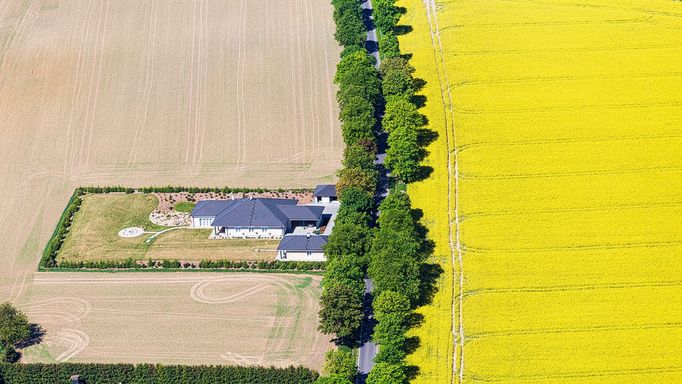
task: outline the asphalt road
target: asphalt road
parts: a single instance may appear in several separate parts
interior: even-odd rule
[[[365,292],[363,304],[364,317],[361,328],[361,345],[359,349],[358,360],[358,375],[357,384],[364,384],[368,374],[374,366],[374,359],[378,350],[377,345],[370,340],[373,330],[375,322],[373,318],[372,301],[373,282],[369,279],[365,279]],[[366,0],[361,5],[363,12],[365,24],[368,30],[366,41],[366,46],[368,53],[376,58],[376,67],[378,68],[380,64],[380,58],[378,48],[378,39],[376,29],[374,25],[372,13],[373,9],[371,0]],[[375,163],[381,174],[380,183],[378,190],[379,200],[388,194],[388,174],[384,167],[385,149],[385,135],[381,134],[379,142],[379,152],[378,157]]]

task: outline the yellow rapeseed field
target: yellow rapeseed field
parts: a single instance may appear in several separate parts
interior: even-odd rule
[[[421,343],[408,362],[420,368],[414,383],[670,384],[682,381],[682,2],[667,0],[401,0],[397,3],[408,10],[400,22],[413,28],[400,38],[402,52],[411,54],[416,76],[428,82],[421,92],[427,99],[423,112],[439,138],[429,146],[426,163],[435,169],[431,178],[409,187],[415,206],[424,211],[424,219],[437,246],[432,261],[440,262],[445,271],[432,304],[421,308],[425,322],[411,332]]]

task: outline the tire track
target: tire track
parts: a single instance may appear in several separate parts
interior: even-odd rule
[[[485,332],[467,335],[469,340],[475,340],[485,338],[522,336],[531,335],[556,334],[594,333],[597,332],[612,332],[634,330],[646,330],[667,329],[682,328],[682,322],[672,322],[670,323],[651,324],[631,325],[610,325],[585,327],[565,328],[528,329],[508,331],[499,331]]]
[[[650,173],[656,171],[678,171],[682,170],[682,166],[658,166],[656,167],[647,167],[627,169],[611,170],[583,171],[561,172],[551,173],[507,174],[484,176],[480,176],[469,174],[459,174],[459,178],[467,180],[499,180],[522,179],[556,178],[561,177],[586,176],[611,175],[622,175],[629,174]]]
[[[134,131],[132,143],[127,162],[127,166],[129,167],[136,163],[139,149],[146,126],[147,122],[149,105],[153,87],[154,77],[154,55],[156,46],[157,34],[157,6],[158,8],[157,0],[151,0],[149,22],[149,29],[147,35],[147,44],[145,60],[145,72],[142,104],[143,108],[138,111],[137,124]]]
[[[471,296],[481,294],[498,294],[521,293],[544,293],[557,292],[580,291],[591,291],[596,290],[619,289],[642,288],[652,288],[675,287],[682,286],[682,280],[674,280],[672,281],[649,282],[639,283],[605,284],[579,285],[544,286],[523,287],[509,288],[496,288],[478,289],[465,292],[465,296]]]
[[[446,72],[446,67],[437,19],[437,8],[434,0],[423,0],[427,15],[427,19],[430,31],[432,48],[434,52],[435,68],[438,76],[445,123],[445,139],[447,154],[447,174],[448,238],[452,265],[458,267],[458,284],[453,284],[452,293],[453,300],[451,314],[453,345],[452,375],[449,381],[453,383],[457,380],[459,384],[463,384],[464,376],[464,349],[465,339],[463,311],[463,297],[464,289],[463,252],[460,239],[459,198],[459,180],[457,142],[455,126],[453,103],[450,87]],[[454,207],[451,205],[454,199]],[[454,191],[452,186],[454,180]],[[452,135],[449,134],[452,128]]]

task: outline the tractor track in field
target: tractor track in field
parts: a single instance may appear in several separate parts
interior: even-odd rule
[[[445,121],[445,141],[447,153],[447,177],[448,237],[452,266],[457,266],[458,274],[457,278],[458,283],[453,285],[452,295],[453,299],[451,314],[452,327],[451,331],[454,343],[452,362],[452,375],[450,381],[462,384],[464,380],[464,352],[465,336],[463,320],[463,294],[464,290],[463,251],[460,240],[459,198],[459,179],[457,142],[454,121],[454,108],[450,85],[447,75],[444,55],[437,18],[437,7],[434,0],[423,0],[427,16],[432,45],[434,52],[435,65],[440,85],[441,99],[443,104]]]

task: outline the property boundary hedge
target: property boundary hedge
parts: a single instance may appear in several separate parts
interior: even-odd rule
[[[1,363],[0,368],[0,384],[68,384],[71,375],[78,374],[84,384],[214,384],[303,384],[314,383],[320,374],[309,369],[302,367],[277,368],[269,367],[215,366],[191,366],[148,364],[100,364],[78,363],[42,364],[9,364]]]
[[[326,262],[302,262],[257,261],[203,260],[199,262],[182,262],[178,260],[151,260],[140,262],[132,259],[70,262],[66,261],[58,263],[56,259],[64,241],[71,227],[74,216],[78,211],[82,203],[81,196],[88,194],[119,193],[175,193],[179,192],[198,193],[214,192],[219,193],[230,193],[301,192],[310,192],[310,189],[280,189],[274,190],[259,188],[215,188],[170,186],[134,188],[118,186],[94,186],[90,187],[80,187],[75,190],[61,215],[53,232],[44,249],[38,269],[42,271],[60,270],[65,269],[72,271],[87,270],[152,270],[156,271],[209,269],[215,270],[256,271],[297,271],[314,272],[324,270]]]

